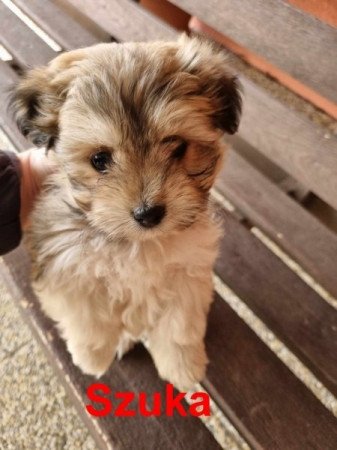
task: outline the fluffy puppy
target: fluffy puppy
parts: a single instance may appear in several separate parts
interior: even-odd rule
[[[223,134],[236,132],[239,121],[241,100],[236,79],[228,72],[225,55],[207,42],[183,36],[176,42],[103,44],[62,54],[45,67],[34,69],[26,74],[15,90],[13,107],[19,128],[36,145],[52,149],[59,170],[49,178],[33,213],[27,240],[32,259],[34,289],[46,314],[56,322],[74,361],[85,373],[100,376],[106,371],[117,354],[121,356],[136,341],[145,339],[160,376],[180,389],[187,389],[203,378],[207,361],[204,343],[207,315],[212,298],[211,271],[216,256],[219,228],[213,220],[209,204],[209,191],[220,168],[224,153]]]

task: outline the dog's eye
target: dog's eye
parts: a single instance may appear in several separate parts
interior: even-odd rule
[[[98,171],[100,172],[104,172],[105,171],[112,160],[111,153],[108,151],[99,151],[91,156],[91,163],[94,168]]]
[[[185,141],[182,141],[174,150],[172,153],[171,157],[174,159],[178,159],[179,160],[183,158],[186,153],[188,145],[189,144]]]

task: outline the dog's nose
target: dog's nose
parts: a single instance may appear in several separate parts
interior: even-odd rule
[[[162,220],[166,213],[166,209],[164,205],[159,205],[151,206],[143,205],[138,207],[133,210],[133,216],[136,221],[142,226],[146,228],[151,228],[159,224]]]

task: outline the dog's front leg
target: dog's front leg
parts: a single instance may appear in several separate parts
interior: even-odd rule
[[[104,374],[108,369],[116,355],[117,347],[119,341],[120,331],[119,325],[116,321],[112,321],[108,324],[96,319],[94,320],[86,320],[80,325],[76,323],[61,321],[59,326],[66,341],[68,349],[72,356],[73,361],[84,373],[98,377]]]
[[[160,376],[172,383],[180,390],[188,390],[196,383],[203,379],[208,361],[205,349],[204,338],[206,330],[208,310],[211,302],[213,289],[210,274],[202,278],[190,277],[185,273],[178,273],[174,278],[170,287],[170,298],[166,305],[165,312],[149,335],[149,348]]]
[[[65,340],[73,361],[84,373],[98,377],[106,372],[115,357],[118,343],[121,332],[121,325],[120,312],[116,309],[111,311],[106,300],[107,294],[101,294],[96,291],[90,294],[83,291],[72,295],[65,291],[61,292],[53,291],[47,288],[41,290],[38,285],[34,285],[35,291],[39,297],[42,307],[46,314],[56,322],[61,335]]]

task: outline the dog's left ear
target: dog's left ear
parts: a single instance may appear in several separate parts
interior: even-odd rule
[[[17,125],[22,134],[30,140],[35,146],[39,147],[44,146],[48,149],[53,147],[58,137],[58,122],[59,112],[65,100],[71,81],[77,76],[77,69],[76,64],[84,58],[86,54],[86,49],[81,49],[62,54],[54,59],[46,67],[39,67],[28,71],[22,76],[17,85],[13,87],[10,100],[9,107],[12,112]]]
[[[212,103],[214,110],[212,114],[214,126],[229,134],[234,134],[238,129],[241,113],[242,100],[240,91],[241,87],[237,79],[228,69],[227,57],[225,53],[209,41],[198,37],[189,37],[183,34],[178,41],[179,46],[177,55],[182,65],[182,70],[198,77],[201,88],[201,94],[209,99]]]

